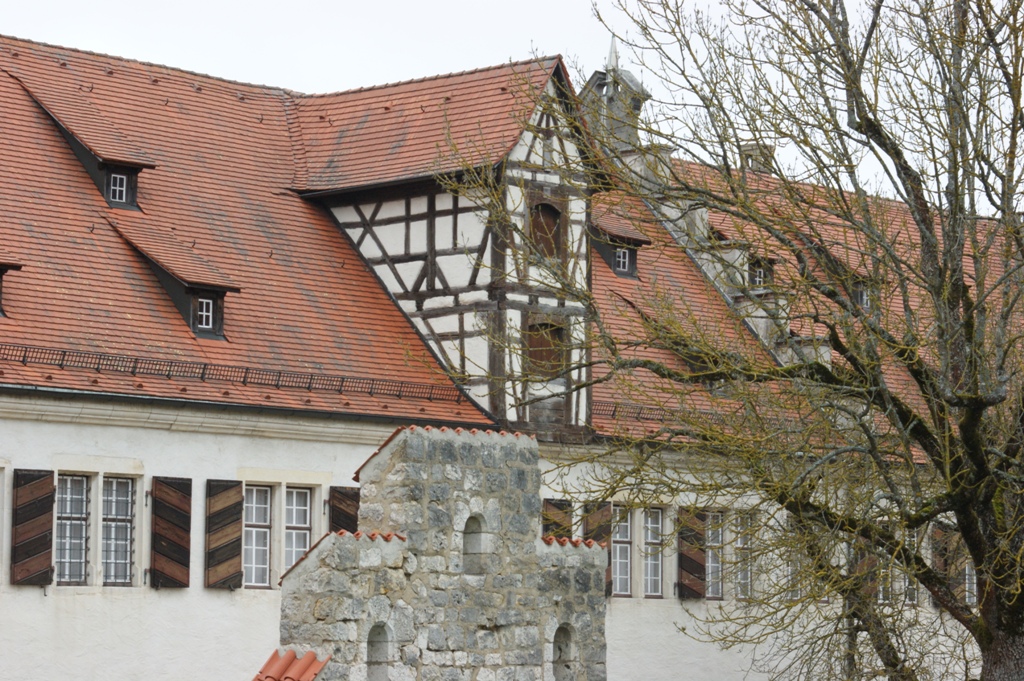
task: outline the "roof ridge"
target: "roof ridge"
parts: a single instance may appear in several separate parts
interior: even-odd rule
[[[541,64],[545,62],[552,62],[561,61],[563,57],[559,54],[551,56],[544,56],[471,69],[427,76],[417,78],[359,87],[351,89],[325,93],[315,93],[307,94],[288,90],[288,93],[305,99],[309,99],[359,93],[417,83],[479,73],[494,70],[531,64]]]
[[[275,94],[282,95],[290,91],[282,86],[249,82],[200,72],[170,65],[107,53],[34,40],[0,33],[0,52],[5,50],[4,41],[14,41],[33,46],[55,50],[63,50],[79,54],[110,59],[142,66],[160,68],[187,75],[199,77],[228,84],[260,89]]]

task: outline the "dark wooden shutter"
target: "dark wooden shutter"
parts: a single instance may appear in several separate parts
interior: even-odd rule
[[[705,549],[705,530],[706,514],[700,513],[694,514],[680,508],[677,536],[678,542],[678,580],[676,586],[677,596],[681,599],[701,599],[705,597],[706,566]]]
[[[153,517],[152,515],[150,585],[155,588],[184,588],[189,586],[190,576],[190,564],[192,483],[191,479],[159,477],[154,477],[152,483]]]
[[[360,500],[360,489],[349,487],[332,487],[330,489],[330,532],[336,532],[342,530],[354,533],[358,530],[358,515]]]
[[[597,542],[605,542],[608,562],[606,567],[605,582],[605,590],[606,596],[610,596],[613,589],[611,567],[611,538],[612,506],[611,502],[604,502],[594,505],[584,506],[583,532],[585,539],[591,539]]]
[[[13,470],[14,481],[11,571],[11,583],[18,585],[50,585],[53,578],[53,535],[55,490],[53,470]]]
[[[548,536],[572,538],[572,502],[564,499],[544,499],[542,507],[542,536]]]
[[[947,585],[957,598],[961,599],[965,598],[965,571],[967,556],[958,532],[938,524],[934,524],[931,529],[932,568],[943,577]],[[933,597],[933,604],[937,604]]]
[[[206,526],[206,563],[205,585],[210,588],[240,588],[243,582],[242,561],[242,542],[244,499],[243,486],[240,481],[216,480],[207,480]]]
[[[871,598],[876,597],[878,593],[880,574],[879,561],[877,556],[862,546],[854,548],[853,565],[853,576],[860,584],[859,588],[862,594]]]

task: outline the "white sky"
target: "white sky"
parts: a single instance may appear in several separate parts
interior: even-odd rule
[[[179,0],[88,3],[82,0],[0,0],[0,34],[146,61],[245,82],[285,87],[305,93],[329,92],[505,63],[534,56],[562,54],[588,74],[604,65],[611,38],[592,13],[589,0],[395,0]]]

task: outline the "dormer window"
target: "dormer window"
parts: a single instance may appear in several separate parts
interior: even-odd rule
[[[104,195],[109,205],[113,207],[136,207],[136,194],[138,171],[127,168],[112,168],[107,170]]]
[[[21,265],[13,263],[6,263],[0,258],[0,318],[7,317],[3,307],[3,280],[6,273],[11,270],[21,270]]]
[[[635,250],[627,247],[618,247],[615,251],[615,271],[618,273],[623,273],[627,274],[631,272],[635,269],[634,265],[635,261]]]
[[[852,288],[852,302],[866,312],[871,311],[871,299],[869,285],[863,282],[855,282]]]
[[[113,202],[122,203],[126,202],[127,192],[127,175],[118,173],[110,173],[109,200]]]
[[[773,280],[773,267],[770,261],[760,258],[752,258],[749,263],[748,268],[748,285],[752,288],[764,288],[770,286]]]
[[[200,330],[212,330],[214,327],[214,303],[213,298],[197,297],[196,322],[196,328]]]
[[[224,298],[223,293],[212,291],[199,291],[193,293],[191,297],[191,306],[192,310],[191,325],[197,336],[211,338],[223,338],[223,320]]]

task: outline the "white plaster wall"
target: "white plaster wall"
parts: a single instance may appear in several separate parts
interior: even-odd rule
[[[251,678],[278,643],[279,591],[275,588],[228,591],[204,588],[205,483],[212,478],[313,487],[313,542],[327,529],[328,518],[322,513],[324,488],[330,485],[355,485],[350,476],[394,428],[363,423],[275,417],[97,404],[91,413],[68,403],[49,405],[46,400],[18,400],[0,396],[0,476],[3,502],[0,527],[0,617],[3,621],[0,678],[92,679]],[[135,585],[126,587],[84,586],[16,586],[10,584],[11,500],[14,468],[121,474],[136,476]],[[142,584],[144,571],[149,565],[151,511],[145,495],[153,475],[192,478],[191,587],[157,590]],[[93,574],[100,577],[98,532],[90,534]],[[91,497],[93,528],[99,528],[99,494]],[[275,497],[274,518],[283,520],[283,503]]]

